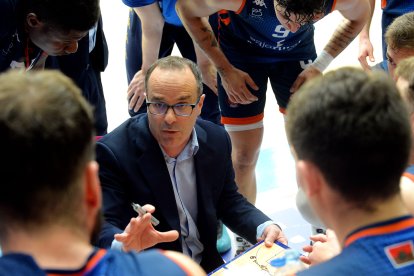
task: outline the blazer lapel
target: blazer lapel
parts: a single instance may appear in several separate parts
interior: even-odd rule
[[[201,128],[196,125],[196,129],[199,146],[199,149],[194,159],[195,164],[197,188],[198,208],[198,218],[197,222],[200,235],[202,240],[203,240],[212,233],[208,233],[209,229],[215,229],[216,225],[209,225],[215,221],[215,220],[210,219],[216,217],[216,211],[214,205],[214,200],[212,192],[212,181],[214,181],[214,169],[211,164],[215,164],[213,150],[207,142],[207,135],[204,129]]]
[[[147,120],[142,120],[146,123],[141,125],[139,130],[141,133],[140,138],[144,136],[143,143],[135,139],[136,146],[141,150],[142,154],[138,160],[138,164],[143,172],[149,187],[150,187],[155,198],[156,202],[154,206],[157,212],[161,213],[171,228],[178,231],[180,234],[180,226],[179,217],[171,181],[167,167],[161,150],[157,142],[150,132],[149,129]]]

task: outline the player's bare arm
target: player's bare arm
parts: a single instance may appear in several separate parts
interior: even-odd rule
[[[370,35],[369,33],[373,15],[375,7],[375,0],[369,0],[371,10],[366,24],[361,31],[359,37],[359,50],[358,59],[360,63],[364,70],[370,70],[370,68],[367,62],[367,58],[369,58],[371,62],[375,62],[375,61],[373,53],[374,50],[372,44],[370,40]]]
[[[328,52],[332,57],[336,57],[349,45],[360,32],[365,25],[369,17],[371,10],[369,0],[338,0],[335,9],[339,11],[344,17],[343,22],[338,26],[333,35],[326,46],[324,50]]]
[[[338,10],[344,17],[344,19],[334,32],[331,38],[325,47],[323,51],[318,57],[313,64],[301,72],[293,84],[290,90],[293,93],[297,91],[303,83],[321,74],[328,65],[330,61],[340,54],[354,39],[362,29],[366,23],[371,10],[369,0],[337,0],[335,10]]]
[[[177,12],[184,26],[192,38],[206,54],[216,68],[222,79],[224,87],[229,97],[230,101],[237,103],[247,104],[258,99],[251,94],[246,85],[246,83],[254,89],[258,89],[257,88],[250,76],[244,72],[233,67],[220,49],[211,27],[207,19],[208,16],[222,9],[233,11],[237,11],[243,3],[243,0],[231,0],[227,1],[215,0],[196,0],[192,1],[182,0],[178,0],[176,6]]]
[[[145,100],[145,88],[144,84],[145,76],[147,70],[153,62],[155,62],[158,58],[164,23],[164,20],[157,2],[146,6],[133,8],[140,19],[142,32],[142,68],[135,74],[133,79],[132,79],[127,91],[127,97],[129,100],[129,109],[132,109],[137,112]]]
[[[218,94],[217,87],[217,71],[214,65],[200,48],[197,44],[194,44],[195,53],[196,53],[197,64],[202,74],[203,82],[205,84],[217,95]]]

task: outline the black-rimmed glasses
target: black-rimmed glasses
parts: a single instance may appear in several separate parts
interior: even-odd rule
[[[193,110],[200,100],[200,96],[194,104],[180,104],[170,105],[160,102],[152,102],[146,101],[147,108],[149,112],[150,113],[154,115],[165,115],[169,109],[170,108],[174,109],[173,110],[175,115],[178,116],[186,117],[191,116]]]

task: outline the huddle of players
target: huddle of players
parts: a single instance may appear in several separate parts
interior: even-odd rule
[[[405,224],[399,228],[398,231],[409,232],[408,230],[412,229],[412,217],[405,216],[407,212],[404,211],[396,197],[398,190],[395,185],[396,185],[396,175],[400,176],[407,162],[408,155],[407,150],[410,144],[407,140],[407,122],[408,115],[401,111],[402,104],[400,99],[396,96],[397,94],[395,90],[392,85],[390,85],[389,81],[384,80],[382,84],[381,80],[385,79],[374,75],[370,75],[357,70],[347,69],[342,69],[336,72],[331,73],[324,77],[311,82],[300,90],[298,93],[297,100],[295,99],[289,107],[288,112],[289,119],[288,122],[287,129],[289,140],[293,148],[296,155],[297,167],[300,185],[304,190],[310,201],[312,206],[325,223],[325,225],[334,229],[337,233],[338,237],[343,238],[339,240],[345,240],[345,236],[348,234],[345,229],[338,226],[336,222],[332,218],[339,214],[343,214],[343,210],[349,208],[349,206],[352,206],[359,210],[361,217],[362,217],[368,213],[374,218],[373,214],[380,210],[383,211],[384,207],[382,206],[387,206],[386,210],[390,210],[387,217],[379,217],[383,220],[380,221],[387,220],[386,222],[382,222],[381,225],[387,224],[391,224],[395,228],[401,224]],[[214,3],[214,1],[210,1],[208,7],[207,3],[200,3],[204,1],[195,1],[195,3],[199,5],[197,7],[191,6],[193,3],[188,3],[189,7],[182,1],[178,1],[178,10],[182,16],[184,24],[189,30],[190,34],[192,34],[195,39],[213,62],[218,70],[219,76],[219,91],[222,89],[221,93],[219,92],[219,99],[222,108],[226,103],[230,111],[228,111],[228,115],[222,114],[224,118],[222,121],[225,125],[230,134],[230,138],[232,139],[233,147],[236,148],[236,153],[238,146],[236,142],[243,138],[244,135],[248,133],[252,130],[262,129],[261,123],[262,117],[263,109],[259,110],[264,107],[263,99],[259,100],[254,97],[252,93],[247,88],[247,86],[235,88],[234,85],[240,79],[244,80],[251,88],[260,88],[256,86],[256,82],[260,84],[259,80],[260,80],[259,76],[254,77],[254,81],[245,73],[239,69],[236,69],[235,64],[241,65],[240,68],[244,69],[253,75],[249,70],[248,65],[244,64],[247,67],[244,67],[240,64],[244,63],[240,59],[240,55],[245,55],[245,53],[238,53],[237,49],[233,47],[231,41],[221,41],[222,45],[220,46],[225,50],[228,55],[223,60],[220,51],[220,50],[214,42],[214,38],[208,28],[203,28],[205,27],[205,23],[202,18],[205,15],[204,12],[209,12],[218,10],[224,8],[219,5],[223,3]],[[336,8],[341,11],[346,16],[350,10],[354,10],[356,6],[352,6],[353,1],[339,1],[335,2],[336,6],[331,5],[325,6],[322,9],[319,5],[317,11],[313,10],[310,17],[302,16],[297,16],[302,14],[300,13],[296,13],[288,9],[292,6],[295,7],[294,3],[295,1],[276,1],[274,10],[281,25],[277,26],[283,26],[287,30],[291,30],[286,32],[282,35],[286,35],[283,40],[287,42],[291,39],[293,39],[289,41],[299,40],[299,38],[309,34],[307,33],[311,32],[312,27],[308,26],[312,24],[311,22],[322,17],[325,12],[332,10]],[[303,72],[299,74],[298,82],[302,82],[302,80],[321,73],[326,66],[328,62],[340,52],[357,34],[362,27],[364,26],[365,22],[364,20],[358,20],[354,18],[349,18],[339,29],[336,33],[337,36],[345,32],[350,35],[345,37],[349,39],[349,41],[341,42],[345,44],[338,43],[337,40],[335,43],[335,34],[332,41],[328,45],[326,49],[320,57],[320,59],[315,61],[314,65],[308,66]],[[257,18],[258,13],[254,14],[249,12],[249,8],[253,12],[254,6],[245,5],[242,8],[240,4],[241,1],[229,1],[230,3],[225,8],[230,12],[220,14],[220,19],[223,24],[229,23],[227,28],[237,28],[238,20],[238,16],[244,16],[250,17],[251,20],[260,22],[260,19]],[[356,133],[362,129],[360,129],[354,131],[354,126],[347,132],[345,127],[338,124],[338,130],[342,130],[335,133],[339,136],[335,137],[333,129],[331,126],[332,135],[325,135],[328,140],[326,143],[319,143],[324,146],[319,148],[316,144],[311,144],[317,142],[317,133],[321,137],[328,129],[328,124],[332,124],[332,122],[337,122],[338,117],[339,118],[343,119],[345,123],[355,124],[359,126],[360,123],[362,128],[366,128],[367,134],[366,133],[367,140],[362,139],[360,142],[357,138],[355,142],[350,138],[353,137],[359,137],[362,135],[354,135],[356,131]],[[381,127],[378,123],[377,125],[373,124],[372,129],[365,127],[367,123],[365,119],[363,120],[359,117],[365,117],[363,116],[357,116],[343,112],[341,112],[348,109],[334,111],[336,110],[333,109],[338,107],[338,105],[347,107],[351,109],[355,106],[355,108],[360,111],[365,113],[366,109],[362,108],[357,108],[358,104],[362,107],[365,105],[372,107],[378,105],[378,109],[376,113],[376,117],[383,114],[380,112],[384,112],[383,117],[384,120],[381,121]],[[33,31],[29,37],[36,46],[36,41],[43,42],[40,38],[45,37],[41,34],[51,30],[39,29],[39,24],[42,28],[42,20],[43,18],[39,16],[38,18],[29,17],[25,18],[27,19],[28,28]],[[367,145],[372,145],[367,152],[361,151],[361,164],[355,165],[353,167],[356,171],[355,175],[349,176],[349,179],[342,177],[338,179],[339,175],[343,176],[344,171],[350,172],[344,168],[351,169],[351,167],[347,167],[349,163],[352,163],[349,156],[351,152],[355,154],[357,148],[365,149]],[[410,258],[401,260],[393,258],[395,252],[403,252],[408,253],[405,251],[397,251],[400,250],[405,250],[406,247],[401,248],[389,245],[390,246],[386,247],[390,250],[385,252],[387,252],[393,257],[387,258],[390,260],[394,260],[394,263],[391,262],[395,269],[399,269],[402,267],[408,271],[412,271],[412,261],[410,265]],[[258,106],[251,116],[245,117],[245,115],[241,115],[241,117],[237,114],[232,114],[231,108],[240,107],[244,107],[246,103],[250,103],[251,102],[263,102],[260,104],[258,103]],[[269,3],[266,1],[253,1],[254,5],[264,7],[260,10],[264,16],[268,15],[266,9],[269,7],[273,7],[273,1],[269,1]],[[384,87],[383,91],[383,102],[379,101],[379,96],[375,93],[375,97],[368,93],[374,93],[370,92],[371,88],[375,88],[378,82],[380,82],[379,87]],[[393,142],[385,139],[390,136],[385,135],[390,131],[390,124],[394,126],[391,130],[395,131],[397,129],[395,126],[401,126],[398,135],[395,133],[393,133],[394,136],[391,135],[397,142],[391,143]],[[65,32],[64,32],[67,36],[72,37],[71,41],[76,40],[86,34],[84,30],[88,29],[92,26],[88,26],[88,28],[81,29],[84,31],[74,34],[69,31],[69,35]],[[361,93],[363,94],[360,98],[356,97],[349,97],[355,94],[356,90],[361,88],[366,83],[366,88],[367,94]],[[352,183],[359,189],[355,189],[357,190],[359,195],[354,197],[348,194],[350,193],[347,187]],[[91,249],[87,246],[87,250],[81,251],[89,253],[78,254],[82,257],[93,256],[91,257],[99,256],[99,251],[91,253]],[[368,10],[364,8],[363,1],[358,1],[362,8],[358,10],[363,14],[353,14],[353,16],[359,17],[366,17],[366,13]],[[353,236],[347,236],[346,248],[351,248],[350,245],[355,245],[354,241],[360,241],[359,238],[353,238]],[[255,61],[260,61],[259,57],[262,53],[261,51],[251,51],[249,56]],[[61,92],[64,94],[68,92],[66,90],[71,90],[70,85],[66,79],[54,76],[52,77],[60,80],[58,82],[66,83],[66,87],[64,90],[67,92]],[[235,164],[236,176],[236,180],[243,172],[238,172],[238,168],[242,168],[243,166],[238,166],[236,161],[240,159],[236,155],[236,157],[232,157]],[[95,203],[86,200],[86,202],[90,203],[93,208],[94,212],[91,212],[91,218],[96,214],[96,208],[99,204],[98,205],[99,199],[93,200]],[[333,265],[329,265],[321,266],[322,271],[328,271],[333,268],[337,269],[339,268],[334,266],[340,264],[335,262],[333,259]],[[296,77],[290,79],[289,86],[285,83],[283,84],[285,89],[281,89],[280,93],[284,94],[283,90],[290,89],[290,84],[296,83],[295,80],[297,75],[296,73]],[[315,126],[320,124],[318,122],[326,120],[327,125],[321,124],[319,129],[311,130],[305,126],[310,125]],[[267,81],[267,77],[272,78],[272,70],[279,73],[276,69],[268,64],[271,68],[265,70],[270,73],[265,73],[265,77]],[[276,95],[280,104],[283,108],[283,101],[285,101],[285,105],[287,104],[287,100],[285,96],[281,95]],[[384,171],[384,175],[382,177],[378,176],[376,178],[369,172],[373,172],[374,168],[380,172]],[[407,240],[398,241],[400,244],[407,241],[408,245],[412,244],[413,237],[408,236],[403,237]],[[383,146],[382,148],[384,151],[381,151],[381,148],[379,145],[392,145],[393,152],[390,150],[385,153],[385,150]],[[390,190],[383,190],[374,188],[380,183],[387,184],[385,186]],[[329,170],[325,167],[324,163],[329,163],[329,165],[335,168],[339,168],[337,173],[333,168],[334,173],[331,174],[330,172],[332,168],[330,166]],[[373,151],[377,151],[377,156],[379,151],[388,158],[379,158],[375,155],[369,156],[375,152]],[[26,110],[25,108],[30,108],[23,105],[18,108],[23,114],[25,111],[30,113],[30,109]],[[385,166],[385,162],[389,168],[391,163],[394,170],[392,173],[390,169],[377,169]],[[10,111],[4,113],[6,123],[12,119],[9,116]],[[25,207],[23,203],[23,206],[14,206],[16,214]],[[324,102],[322,106],[325,108],[320,108],[320,102],[316,102],[313,106],[311,99],[316,100]],[[338,200],[338,198],[343,200],[339,200],[339,201],[344,203],[343,205],[339,204],[333,205],[322,205],[327,204],[334,202],[338,203]],[[90,226],[87,227],[87,229],[92,229],[95,224],[93,219],[92,218],[85,221],[93,221]],[[89,113],[83,110],[81,116],[86,116],[85,118],[91,117]],[[204,34],[200,34],[200,31],[195,31],[191,28],[196,28],[199,27],[199,30],[207,30]],[[367,169],[362,162],[367,160],[371,160],[373,162],[365,162],[370,163]],[[365,195],[362,191],[361,186],[356,185],[366,185],[367,189]],[[385,235],[392,234],[392,235],[400,237],[399,232],[394,232],[392,233],[382,233]],[[80,104],[81,108],[79,109],[88,109],[84,103],[77,103],[78,107]],[[304,60],[306,58],[314,59],[316,55],[314,53],[309,56],[304,56]],[[38,134],[35,129],[33,129],[34,133],[30,139],[35,139]],[[325,213],[322,211],[330,210],[330,208],[326,208],[326,206],[332,206],[332,213]],[[338,141],[345,146],[341,149],[337,149]],[[235,31],[232,39],[236,40],[239,32]],[[263,52],[266,59],[270,56],[275,55],[273,54]],[[277,61],[271,61],[273,62],[280,63],[281,66],[284,62],[282,59],[277,59]],[[1,144],[9,145],[13,144],[11,140],[6,140],[7,142]],[[68,133],[68,137],[71,137],[71,133],[76,134],[72,128]],[[71,92],[76,99],[76,101],[81,102],[81,100],[77,99],[76,92]],[[43,222],[46,218],[36,218],[39,219],[35,222]],[[42,76],[39,73],[39,77],[42,81],[48,76]],[[321,87],[326,89],[329,92],[322,93],[321,91]],[[328,96],[331,95],[329,91],[338,91],[338,95],[332,92],[332,97]],[[284,47],[288,48],[290,46],[286,44],[288,46],[280,46],[278,50],[284,49]],[[89,123],[85,122],[85,129],[89,129]],[[80,136],[84,135],[83,140],[89,136],[84,134],[78,134],[80,138]],[[13,221],[10,215],[5,216],[9,219],[6,221]],[[36,258],[36,261],[40,260],[39,264],[42,268],[41,258]],[[298,48],[296,50],[294,45],[289,45],[296,51],[300,52]],[[299,128],[300,123],[307,123],[301,128]],[[88,198],[90,191],[86,193],[85,199],[89,199]],[[246,150],[251,152],[252,150],[255,151],[254,149],[242,149],[242,151]],[[209,46],[203,46],[204,42],[207,45],[206,40],[209,40],[208,44]],[[64,146],[61,144],[56,144],[57,148]],[[337,156],[338,157],[337,164],[333,161]],[[97,169],[92,166],[91,171],[95,170],[95,175]],[[274,29],[273,31],[278,31],[279,32],[284,29],[279,28],[278,30]],[[252,116],[252,120],[246,120],[244,119]],[[236,118],[244,118],[243,120],[232,120]],[[362,204],[361,198],[364,198],[366,202]],[[79,160],[75,158],[74,160],[68,161],[70,162],[72,161],[79,162]],[[381,203],[381,208],[377,204],[380,199]],[[265,28],[264,24],[259,24],[261,28]],[[296,106],[299,106],[301,110],[295,111],[295,108],[299,108]],[[17,131],[13,128],[10,135],[13,136],[13,131]],[[72,139],[79,139],[75,134]],[[51,99],[51,102],[58,101],[57,99]],[[48,144],[47,148],[51,148],[53,145]],[[355,179],[354,180],[355,176],[362,177],[359,179]],[[344,250],[343,254],[346,258],[346,250]],[[310,273],[313,271],[312,270],[307,271],[303,273]],[[378,191],[378,194],[374,194],[373,190]],[[335,88],[334,84],[338,84],[340,86]],[[257,133],[255,134],[259,134],[256,138],[261,136],[263,134]],[[192,23],[189,25],[187,25],[187,20]],[[13,98],[18,96],[10,96],[13,102]],[[399,215],[397,220],[395,218],[397,213]],[[314,118],[315,125],[311,123]],[[366,175],[367,180],[361,176]],[[7,233],[4,229],[8,229],[5,227],[2,232]],[[26,84],[27,85],[31,84],[29,80]],[[3,90],[11,89],[10,86]],[[389,126],[385,123],[389,120]],[[381,131],[383,131],[384,135],[380,135]],[[4,199],[6,203],[11,203],[5,199]],[[13,230],[13,222],[10,225]],[[73,112],[69,115],[75,116]],[[372,136],[377,136],[381,138],[375,138]],[[84,159],[88,160],[91,158],[88,157]],[[394,160],[395,157],[395,162],[391,162],[390,160]],[[346,262],[350,261],[349,256]],[[75,28],[74,28],[71,30],[80,30]],[[38,57],[36,55],[34,63]],[[32,78],[29,74],[27,78]],[[395,139],[397,135],[400,139]],[[254,175],[250,178],[254,180]],[[393,221],[388,221],[391,217]],[[371,135],[367,135],[371,132],[368,131],[372,131]],[[327,198],[326,203],[323,199]],[[62,50],[66,51],[64,46]],[[326,112],[332,110],[332,113]],[[225,123],[228,117],[228,123]],[[372,133],[375,133],[379,135],[373,135]],[[333,142],[329,143],[331,138]],[[249,181],[250,183],[254,183],[254,181]],[[250,42],[243,42],[245,43],[250,44]],[[359,99],[358,103],[355,98]],[[37,150],[41,151],[42,147]],[[256,11],[259,10],[255,6]],[[227,30],[223,30],[224,34]],[[228,60],[232,60],[231,64]],[[17,121],[21,118],[17,117]],[[11,179],[9,183],[13,183]],[[294,34],[298,35],[295,38]],[[249,64],[249,59],[244,59],[247,60]],[[41,121],[42,118],[37,118]],[[7,252],[7,245],[6,248],[5,252]],[[293,38],[289,37],[291,34]],[[300,56],[298,53],[296,57]],[[42,84],[35,84],[40,86]],[[368,113],[366,117],[369,118]],[[257,153],[255,159],[257,160]],[[72,180],[70,176],[67,177]],[[95,195],[98,199],[100,197]],[[5,260],[3,256],[2,261]],[[303,32],[300,31],[304,28]],[[355,162],[354,158],[351,159]],[[289,2],[290,5],[286,5]],[[256,47],[252,47],[252,50]],[[310,50],[307,47],[306,50]],[[227,60],[228,64],[225,64]],[[297,74],[300,70],[297,70]],[[347,97],[343,96],[347,94]],[[319,109],[317,106],[319,103]],[[36,106],[32,106],[33,109]],[[385,105],[388,108],[384,108]],[[396,112],[398,109],[400,112]],[[11,124],[5,124],[9,126]],[[372,138],[374,140],[368,140]],[[327,159],[330,162],[326,162]],[[335,205],[338,208],[334,208]],[[20,225],[17,222],[16,225]],[[375,227],[379,227],[377,224]],[[6,235],[2,237],[8,237]],[[54,203],[48,203],[51,204],[56,204]],[[355,29],[356,25],[358,27]],[[45,44],[47,46],[51,46],[46,44]],[[34,79],[36,74],[34,74]],[[401,115],[396,115],[398,113]],[[371,165],[374,167],[369,167]],[[90,232],[87,236],[91,234]],[[22,155],[17,156],[21,157]],[[347,185],[344,185],[345,182]],[[241,82],[242,84],[245,82]],[[375,101],[372,99],[376,99]],[[304,111],[304,107],[306,107]],[[242,122],[241,124],[238,122]],[[21,145],[25,145],[24,143]],[[90,165],[88,162],[88,166]],[[348,4],[349,6],[345,5]],[[238,12],[231,12],[236,11]],[[61,106],[65,107],[64,105]],[[349,148],[345,147],[348,146]],[[373,178],[370,180],[368,179]],[[88,204],[85,205],[89,206]],[[327,269],[329,270],[322,270]],[[29,64],[30,67],[30,61]],[[260,72],[262,74],[264,73]]]

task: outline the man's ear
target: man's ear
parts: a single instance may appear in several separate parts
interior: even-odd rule
[[[312,162],[302,160],[298,160],[296,165],[297,167],[297,174],[298,180],[303,190],[308,198],[312,197],[320,193],[321,186],[321,182],[323,178],[320,171],[318,167],[316,167]]]
[[[198,115],[202,114],[201,113],[202,107],[203,107],[203,103],[205,98],[205,94],[202,94],[200,97],[200,99],[197,105],[199,109],[199,113]]]
[[[36,14],[32,13],[28,13],[30,14],[27,14],[26,19],[27,26],[31,28],[38,28],[42,26],[43,24],[38,18]]]
[[[99,209],[100,208],[102,203],[101,188],[99,179],[98,175],[99,167],[98,163],[95,161],[91,161],[86,165],[85,170],[85,188],[86,194],[85,196],[87,205],[90,207]]]

